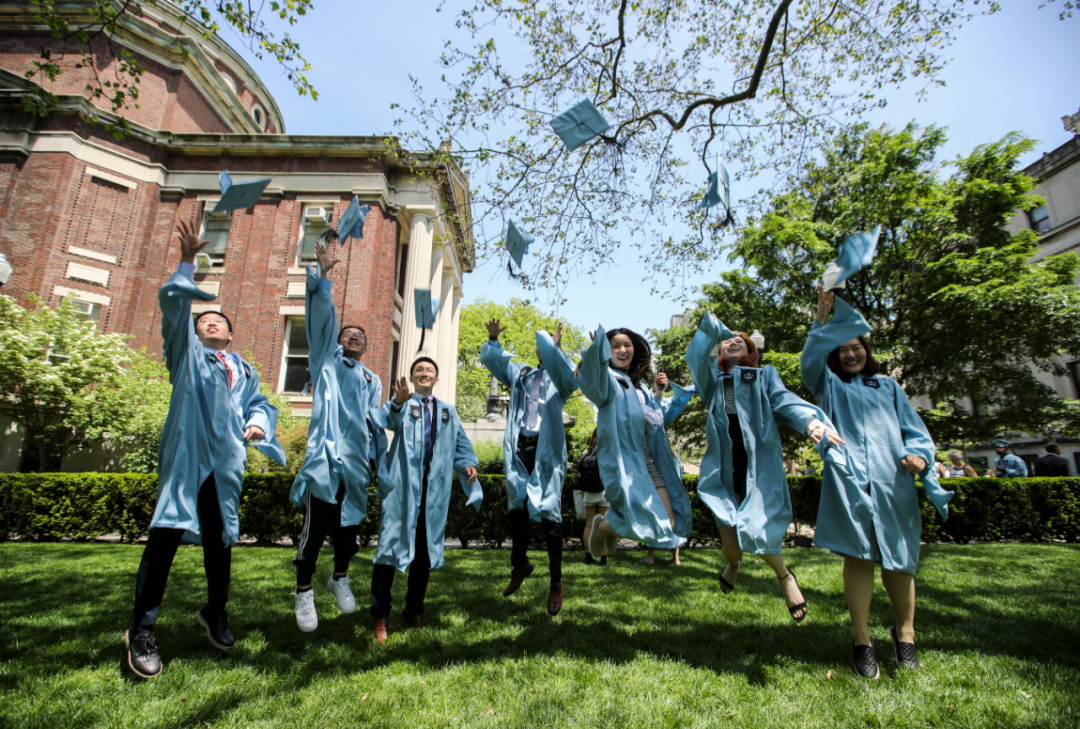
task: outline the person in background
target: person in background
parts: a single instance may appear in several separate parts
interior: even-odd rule
[[[477,477],[478,460],[453,406],[434,398],[433,391],[438,381],[438,367],[432,358],[421,356],[410,367],[410,380],[402,377],[384,406],[371,413],[377,427],[394,432],[394,438],[379,472],[379,496],[383,505],[371,582],[371,613],[374,619],[374,634],[377,644],[385,643],[388,637],[388,620],[392,605],[392,587],[396,570],[408,573],[408,586],[402,618],[409,627],[424,629],[424,605],[431,570],[444,565],[444,541],[453,471],[457,473],[469,505],[479,510],[483,496]],[[416,390],[415,396],[410,389],[410,381]]]
[[[1013,443],[1004,439],[994,440],[995,451],[998,457],[992,473],[998,478],[1023,478],[1028,476],[1028,468],[1025,462],[1018,456],[1008,451]]]
[[[814,542],[844,557],[843,578],[852,629],[854,668],[862,677],[876,679],[881,675],[868,630],[876,561],[881,564],[881,581],[891,602],[896,622],[890,629],[897,666],[918,669],[914,624],[916,590],[914,579],[920,556],[921,514],[914,475],[920,474],[925,491],[944,519],[947,515],[947,505],[953,494],[939,487],[933,466],[936,449],[928,430],[896,380],[879,374],[880,367],[865,336],[871,330],[865,319],[843,301],[819,286],[817,310],[800,362],[803,380],[845,441],[845,463],[826,462]],[[835,299],[837,310],[831,321],[825,322]]]
[[[554,617],[559,613],[564,600],[562,573],[562,494],[567,462],[566,436],[562,418],[562,410],[567,400],[577,388],[573,365],[561,349],[562,325],[558,323],[554,337],[543,331],[535,332],[538,367],[512,362],[512,355],[502,349],[498,336],[505,330],[496,318],[486,323],[490,339],[481,347],[481,360],[490,373],[504,386],[510,389],[507,422],[503,445],[508,512],[512,536],[511,577],[503,592],[504,598],[513,595],[535,568],[528,558],[529,520],[539,521],[548,551],[550,585],[547,601],[547,612]]]
[[[965,477],[974,478],[979,476],[974,468],[963,461],[963,454],[958,450],[950,450],[947,455],[950,462],[950,466],[948,472],[948,477],[954,478],[959,477]]]
[[[935,460],[934,465],[935,472],[939,480],[949,477],[949,471],[941,461]]]
[[[1054,442],[1050,442],[1046,446],[1047,455],[1041,457],[1035,461],[1034,467],[1035,477],[1065,477],[1069,476],[1069,467],[1067,459],[1061,457],[1060,447]]]
[[[597,429],[594,428],[587,448],[578,464],[577,490],[582,493],[585,525],[582,539],[585,551],[585,564],[607,565],[606,548],[598,561],[590,551],[589,542],[592,522],[597,514],[607,515],[610,505],[605,497],[603,484],[600,478],[599,468],[597,460]]]
[[[195,226],[182,221],[177,228],[181,251],[178,269],[158,293],[162,315],[163,356],[173,388],[159,449],[158,499],[136,578],[133,625],[124,634],[129,668],[141,679],[159,675],[162,667],[154,631],[172,564],[181,540],[202,544],[208,603],[195,614],[196,621],[206,630],[210,644],[227,653],[236,641],[229,627],[226,610],[231,576],[231,547],[239,540],[239,505],[249,442],[279,464],[285,465],[285,454],[275,436],[278,411],[261,392],[258,374],[248,362],[227,350],[233,338],[232,322],[220,312],[205,311],[192,320],[192,300],[209,301],[217,297],[198,288],[193,278],[195,255],[211,242],[198,240]]]

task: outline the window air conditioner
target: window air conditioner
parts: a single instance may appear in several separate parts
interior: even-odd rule
[[[307,221],[327,223],[329,221],[330,211],[324,207],[316,206],[309,206],[304,209],[304,217]]]

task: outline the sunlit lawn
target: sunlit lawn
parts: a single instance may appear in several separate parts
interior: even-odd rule
[[[917,625],[922,671],[897,672],[888,635],[892,614],[880,585],[875,596],[871,628],[884,674],[878,683],[858,679],[850,667],[851,644],[838,558],[817,548],[785,551],[809,601],[809,618],[796,627],[784,607],[776,581],[759,561],[746,561],[735,594],[723,596],[715,583],[722,556],[718,550],[684,551],[684,567],[639,565],[640,551],[623,552],[606,568],[583,565],[581,552],[567,552],[565,608],[554,620],[546,614],[546,556],[534,552],[537,572],[511,600],[500,596],[508,574],[509,551],[448,550],[446,567],[432,575],[427,614],[428,630],[407,632],[395,613],[387,645],[375,645],[366,608],[371,549],[358,554],[352,573],[360,610],[340,616],[323,584],[331,563],[325,553],[316,582],[320,627],[314,634],[299,633],[292,614],[290,549],[243,547],[235,552],[230,616],[239,644],[229,656],[214,650],[192,618],[205,596],[200,551],[184,547],[177,558],[156,634],[166,669],[157,680],[138,682],[127,671],[120,637],[130,618],[133,578],[142,549],[118,544],[0,544],[0,726],[42,727],[233,726],[333,727],[554,726],[599,727],[1076,727],[1080,722],[1080,548],[1060,545],[927,546],[919,578]],[[403,604],[405,579],[394,584],[397,608]]]

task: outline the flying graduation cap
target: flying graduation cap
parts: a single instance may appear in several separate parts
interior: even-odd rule
[[[716,169],[709,175],[707,188],[703,198],[697,207],[707,209],[722,203],[725,209],[726,217],[722,224],[726,225],[732,221],[732,215],[730,205],[730,180],[726,168],[720,159],[716,158]]]
[[[880,224],[872,230],[853,234],[846,237],[839,248],[836,264],[840,269],[835,285],[838,286],[844,282],[850,277],[871,263],[873,259],[881,229]]]
[[[363,239],[363,229],[370,206],[366,204],[361,206],[357,195],[354,195],[350,203],[340,218],[338,225],[338,236],[341,246],[345,244],[347,238]]]
[[[227,170],[219,174],[219,187],[222,195],[212,212],[229,212],[234,210],[248,208],[255,204],[273,178],[262,178],[244,182],[234,183]]]
[[[573,151],[610,128],[611,126],[590,100],[584,99],[579,103],[563,113],[553,118],[550,123],[556,133],[564,143],[569,151]]]
[[[440,298],[432,297],[430,289],[415,288],[414,293],[414,300],[416,316],[416,326],[422,329],[422,336],[418,352],[423,350],[425,336],[427,328],[433,328],[436,316],[441,308],[442,302]]]
[[[511,257],[520,270],[522,263],[523,256],[527,253],[530,245],[535,239],[534,235],[520,231],[512,220],[509,220],[506,238],[506,247]],[[508,267],[511,277],[516,277],[510,263],[508,261]]]

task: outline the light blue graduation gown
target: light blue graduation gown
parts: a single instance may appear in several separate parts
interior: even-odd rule
[[[213,472],[224,526],[223,541],[231,546],[239,540],[238,513],[247,449],[243,434],[247,427],[254,426],[265,432],[265,438],[252,444],[279,464],[285,465],[285,454],[275,435],[278,411],[260,391],[258,372],[243,359],[230,389],[227,370],[213,352],[203,346],[197,337],[191,311],[192,300],[211,301],[217,297],[197,288],[192,276],[194,265],[182,264],[160,291],[159,300],[162,316],[163,355],[172,386],[170,404],[159,447],[159,482],[157,503],[150,528],[186,529],[185,540],[201,543],[197,498],[201,485]]]
[[[885,376],[857,377],[846,383],[825,364],[829,354],[843,344],[870,331],[867,321],[837,296],[835,315],[827,325],[813,324],[801,357],[802,377],[845,441],[846,466],[826,462],[822,477],[822,489],[814,540],[818,545],[843,555],[864,559],[876,559],[874,546],[884,569],[914,574],[918,566],[921,530],[920,508],[914,477],[900,461],[909,454],[922,458],[927,465],[920,476],[927,492],[944,519],[947,515],[947,504],[954,494],[941,489],[933,469],[936,448],[928,431],[897,381]]]
[[[1026,478],[1028,475],[1028,468],[1025,462],[1020,458],[1014,454],[1008,453],[1006,455],[995,460],[995,470],[1000,469],[1004,470],[1004,475],[998,477],[1011,478]]]
[[[517,456],[518,437],[525,423],[528,403],[528,386],[533,380],[524,376],[536,370],[521,363],[511,362],[511,355],[502,348],[498,340],[484,342],[481,351],[481,360],[498,382],[511,389],[506,430],[503,443],[508,511],[527,508],[532,521],[543,519],[562,523],[561,502],[567,462],[566,438],[562,418],[562,411],[566,401],[577,388],[573,365],[546,332],[536,332],[536,342],[546,375],[546,385],[533,474],[529,474]]]
[[[656,465],[667,487],[674,517],[674,529],[647,469],[644,453],[646,433],[644,411],[629,377],[609,367],[611,350],[603,327],[598,327],[593,344],[582,353],[581,370],[578,380],[582,393],[598,408],[597,425],[597,459],[606,498],[611,506],[607,518],[613,529],[621,536],[646,542],[651,546],[670,549],[682,544],[692,531],[692,507],[681,478],[681,468],[671,451],[664,427],[658,426],[649,428],[648,441]],[[648,406],[666,414],[664,406],[647,388],[643,390]]]
[[[403,572],[414,559],[414,545],[419,506],[422,495],[424,440],[423,406],[419,395],[415,395],[398,411],[394,411],[394,399],[388,400],[383,407],[371,412],[376,425],[394,433],[387,456],[379,470],[379,495],[382,500],[382,516],[374,563],[390,565]],[[456,470],[469,504],[479,511],[483,496],[479,480],[469,484],[465,471],[466,467],[479,465],[471,443],[462,428],[455,407],[437,399],[437,427],[429,471],[426,510],[428,549],[432,570],[444,565],[443,545],[452,483],[452,471]]]
[[[734,490],[732,446],[717,360],[712,351],[719,343],[736,335],[706,314],[685,355],[697,390],[708,409],[706,429],[707,449],[701,464],[698,493],[720,524],[736,528],[742,551],[760,554],[780,554],[784,537],[792,520],[792,507],[783,460],[782,444],[776,421],[780,420],[800,433],[806,433],[809,422],[816,417],[829,427],[830,421],[821,410],[788,391],[774,368],[735,367],[732,371],[735,403],[748,460],[746,498],[739,505]],[[824,437],[817,447],[825,460],[843,460],[843,454]]]
[[[306,328],[309,351],[308,359],[313,388],[312,408],[305,461],[293,484],[289,498],[302,509],[308,494],[324,502],[335,503],[340,481],[344,481],[346,487],[341,512],[341,526],[357,525],[365,518],[371,474],[370,461],[381,462],[386,450],[385,432],[374,425],[369,413],[381,405],[382,385],[380,378],[359,362],[344,356],[342,346],[337,343],[338,321],[332,298],[332,282],[320,276],[317,267],[307,267]]]

